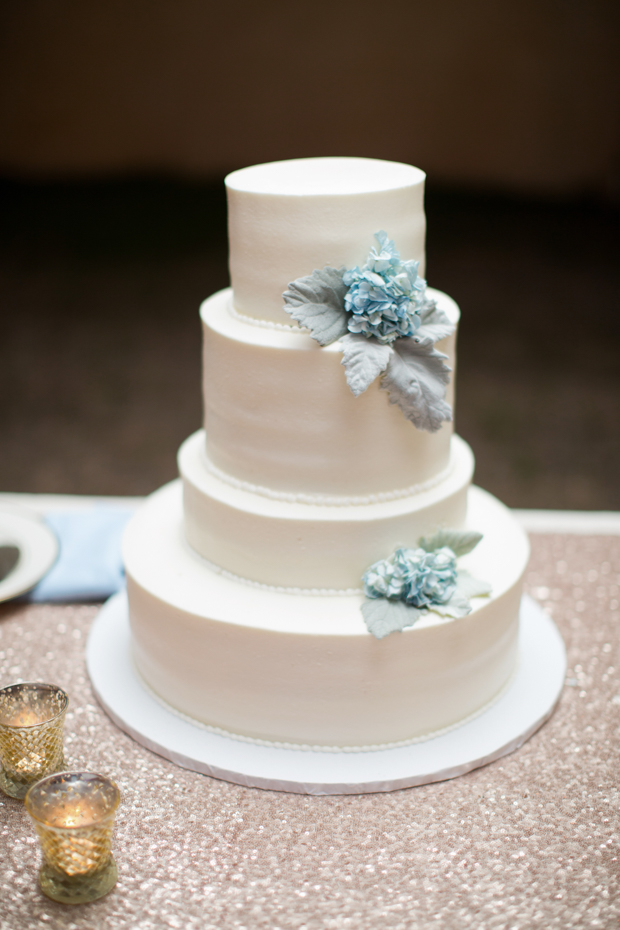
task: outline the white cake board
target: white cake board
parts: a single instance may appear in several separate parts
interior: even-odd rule
[[[553,622],[532,599],[524,596],[521,609],[519,666],[511,682],[497,701],[477,717],[442,735],[403,747],[367,752],[327,752],[286,749],[246,742],[214,732],[179,715],[156,699],[142,682],[133,664],[126,595],[118,594],[104,605],[91,628],[87,648],[87,666],[96,696],[106,712],[118,726],[145,747],[187,769],[245,786],[313,795],[355,794],[394,790],[452,778],[493,761],[519,748],[551,715],[560,696],[566,671],[565,645]]]

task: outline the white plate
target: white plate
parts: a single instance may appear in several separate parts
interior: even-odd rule
[[[351,794],[393,790],[451,778],[493,761],[517,749],[549,718],[561,694],[566,668],[565,646],[554,623],[531,598],[523,597],[521,614],[519,666],[510,684],[496,702],[476,718],[445,734],[408,746],[377,751],[340,753],[285,749],[255,744],[219,734],[175,712],[152,695],[136,672],[131,655],[131,640],[126,596],[120,593],[107,601],[91,628],[87,648],[87,665],[96,696],[113,721],[139,743],[182,767],[246,786],[316,795]]]
[[[52,530],[38,517],[11,511],[0,511],[0,546],[16,546],[20,551],[19,558],[14,568],[0,583],[0,602],[19,596],[34,587],[47,573],[57,559],[59,548],[58,541]]]

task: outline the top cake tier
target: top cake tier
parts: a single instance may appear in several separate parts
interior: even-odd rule
[[[364,158],[312,158],[277,162],[250,167],[232,173],[226,178],[229,222],[230,272],[236,310],[246,316],[290,325],[291,319],[283,309],[283,293],[291,282],[327,265],[351,268],[364,262],[378,230],[384,230],[396,244],[403,259],[420,262],[419,275],[424,276],[425,218],[423,204],[425,174],[417,168],[400,163]]]

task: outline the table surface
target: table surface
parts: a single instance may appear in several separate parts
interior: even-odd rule
[[[319,798],[242,788],[184,770],[142,748],[114,726],[94,700],[84,662],[85,640],[98,605],[3,605],[0,609],[0,683],[36,679],[57,683],[71,694],[65,741],[68,768],[101,771],[118,781],[123,797],[114,840],[120,880],[110,895],[93,904],[68,907],[44,899],[37,887],[39,848],[21,802],[1,796],[0,930],[43,927],[73,930],[182,928],[186,930],[293,930],[364,930],[420,928],[506,930],[620,927],[620,791],[618,785],[618,738],[620,734],[620,537],[534,534],[526,588],[554,618],[567,643],[569,667],[563,697],[552,719],[519,751],[495,763],[451,781],[384,794]]]

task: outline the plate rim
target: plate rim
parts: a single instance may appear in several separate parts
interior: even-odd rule
[[[38,516],[12,510],[4,510],[0,508],[0,545],[15,545],[21,553],[15,566],[4,579],[0,580],[0,602],[12,599],[29,591],[46,575],[56,562],[60,549],[58,538],[51,528]]]

